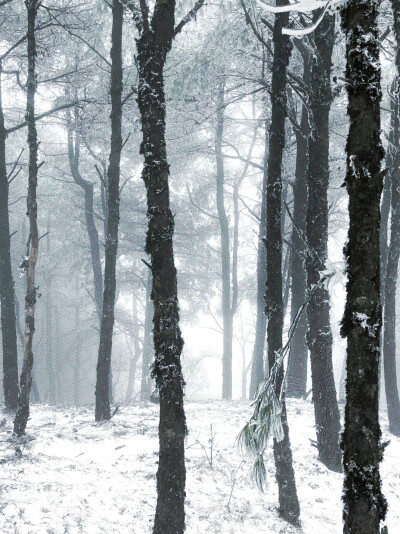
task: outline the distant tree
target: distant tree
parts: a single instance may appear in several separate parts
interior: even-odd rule
[[[380,351],[381,316],[380,295],[380,206],[382,187],[381,161],[383,152],[380,136],[381,73],[379,53],[380,49],[378,24],[379,2],[375,0],[348,0],[342,11],[342,24],[346,39],[346,85],[348,96],[348,111],[350,126],[346,147],[347,161],[346,187],[349,195],[349,227],[348,242],[345,249],[348,276],[346,305],[342,325],[342,335],[347,338],[347,372],[345,421],[342,441],[344,474],[344,534],[380,534],[380,523],[386,514],[386,502],[382,494],[379,467],[383,454],[379,421],[379,390],[378,386]]]
[[[18,359],[14,291],[14,285],[11,262],[11,246],[9,212],[9,180],[13,177],[8,175],[6,164],[6,140],[7,134],[4,121],[1,80],[2,72],[2,58],[0,58],[0,288],[1,310],[1,323],[3,358],[3,381],[5,405],[8,409],[13,410],[17,409],[19,387],[18,386]]]
[[[398,266],[400,254],[400,136],[399,130],[400,126],[399,114],[400,96],[400,1],[392,0],[392,5],[394,20],[393,29],[396,41],[395,63],[396,67],[396,78],[393,84],[393,94],[391,98],[392,122],[392,129],[390,133],[391,141],[389,158],[390,164],[387,179],[391,190],[388,196],[391,200],[390,242],[387,250],[386,267],[384,289],[383,356],[385,387],[389,424],[389,430],[395,435],[400,437],[400,403],[397,380],[396,347],[396,294],[398,275]]]
[[[96,394],[96,404],[95,417],[96,421],[108,420],[111,416],[110,407],[110,381],[112,340],[115,314],[114,310],[116,290],[116,267],[118,243],[118,230],[120,214],[119,206],[120,202],[120,163],[122,147],[122,137],[121,133],[123,77],[122,62],[122,35],[124,8],[123,4],[118,0],[113,0],[112,9],[111,84],[110,90],[111,98],[111,141],[109,163],[107,177],[107,217],[105,245],[104,291],[102,305],[100,340],[97,369]]]

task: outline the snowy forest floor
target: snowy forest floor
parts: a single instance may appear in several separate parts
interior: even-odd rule
[[[0,532],[17,534],[55,534],[76,533],[143,534],[151,532],[156,500],[155,480],[158,439],[157,435],[158,407],[141,403],[128,407],[123,406],[110,422],[100,425],[93,422],[93,410],[88,408],[59,408],[33,405],[27,438],[18,456],[15,452],[15,444],[11,442],[12,418],[1,415],[0,460]],[[266,460],[269,481],[267,491],[263,494],[253,487],[248,476],[250,462],[244,463],[236,448],[235,439],[251,411],[248,402],[186,402],[186,409],[189,432],[187,439],[187,489],[186,512],[188,533],[253,534],[263,532],[273,533],[336,534],[342,532],[341,513],[342,476],[327,470],[317,459],[317,452],[310,440],[315,440],[313,421],[313,407],[310,402],[289,400],[288,404],[290,431],[299,497],[301,505],[302,529],[294,529],[280,519],[277,512],[277,489],[275,484],[272,449]],[[383,489],[389,503],[388,524],[390,534],[400,532],[400,440],[388,435],[386,417],[382,416],[383,440],[391,439],[382,468]],[[213,437],[211,466],[211,424]]]

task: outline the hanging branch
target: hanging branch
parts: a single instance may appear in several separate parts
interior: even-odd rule
[[[282,399],[285,388],[286,372],[279,388],[277,386],[279,374],[285,363],[286,358],[289,358],[289,351],[291,342],[296,329],[302,315],[306,309],[315,292],[320,288],[327,285],[335,273],[323,272],[319,282],[312,287],[307,298],[298,310],[289,328],[287,342],[276,354],[275,362],[271,369],[269,377],[262,381],[259,385],[254,403],[254,410],[250,419],[241,431],[237,438],[237,445],[242,455],[249,454],[253,459],[253,464],[251,470],[251,477],[261,492],[265,490],[266,470],[264,462],[264,456],[270,436],[280,442],[284,436],[282,422]]]

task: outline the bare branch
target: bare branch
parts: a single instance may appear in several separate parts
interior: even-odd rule
[[[193,19],[204,4],[205,0],[197,0],[196,4],[194,6],[187,14],[179,23],[175,28],[173,36],[175,38],[177,34],[179,34],[182,30],[185,25]]]

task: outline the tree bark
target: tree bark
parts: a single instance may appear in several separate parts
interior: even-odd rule
[[[6,134],[2,102],[1,73],[1,61],[0,64],[0,286],[2,343],[3,355],[3,379],[4,397],[6,408],[10,410],[16,410],[18,402],[18,359],[14,291],[14,283],[12,274],[9,211],[8,207],[9,199],[9,184],[6,166]]]
[[[120,193],[119,187],[120,177],[120,162],[122,147],[122,137],[121,133],[123,76],[122,65],[122,34],[124,6],[119,0],[113,0],[112,9],[111,82],[110,92],[111,98],[111,146],[107,178],[107,231],[105,249],[104,292],[102,306],[102,313],[97,370],[95,421],[109,420],[111,416],[110,405],[110,382],[112,342],[114,319],[114,312],[116,289],[116,267],[118,244],[118,237]]]
[[[186,474],[184,456],[184,443],[186,427],[183,399],[184,384],[180,358],[183,346],[183,341],[179,325],[179,311],[177,289],[177,279],[173,248],[174,218],[171,212],[169,194],[169,167],[167,159],[165,134],[166,110],[164,87],[164,70],[167,54],[171,48],[174,32],[175,2],[171,0],[156,1],[150,25],[146,14],[137,43],[139,76],[138,101],[142,124],[143,140],[140,153],[144,156],[143,179],[147,190],[148,224],[146,251],[150,256],[152,269],[152,290],[155,358],[153,373],[160,394],[159,451],[159,463],[157,475],[157,489],[158,495],[153,534],[180,534],[184,532],[185,524],[184,503]]]
[[[314,33],[314,52],[311,59],[310,104],[311,118],[313,127],[309,140],[308,200],[307,213],[307,242],[310,250],[307,256],[307,277],[308,291],[319,282],[321,274],[326,268],[328,240],[328,198],[329,176],[329,116],[332,98],[330,75],[331,69],[331,59],[334,41],[334,16],[327,14]],[[341,472],[341,453],[339,445],[340,421],[332,363],[332,345],[333,341],[330,323],[330,301],[329,292],[326,287],[319,287],[312,294],[308,307],[309,336],[308,340],[311,364],[313,396],[319,458],[330,470]],[[321,14],[316,12],[314,20]]]
[[[29,161],[28,180],[27,213],[29,221],[28,259],[24,262],[27,276],[27,288],[25,308],[25,332],[23,365],[20,380],[20,388],[17,411],[14,423],[14,432],[18,437],[22,436],[25,432],[29,415],[29,400],[32,382],[33,354],[33,338],[35,327],[35,307],[37,299],[37,289],[35,285],[35,272],[38,255],[39,239],[37,221],[37,207],[38,151],[37,133],[35,119],[36,74],[35,70],[36,56],[35,24],[39,4],[39,0],[26,0],[27,16],[28,20],[27,37],[28,68],[27,91],[27,111],[26,115],[28,128]]]
[[[152,329],[152,318],[154,314],[153,304],[151,298],[152,275],[150,270],[149,272],[146,287],[145,319],[144,328],[143,351],[143,357],[141,381],[141,385],[140,400],[145,401],[149,401],[151,396],[152,391],[151,368],[154,356]]]
[[[380,133],[381,72],[379,54],[379,31],[378,24],[379,2],[375,0],[348,0],[342,12],[342,23],[346,38],[346,84],[348,95],[348,111],[350,125],[346,149],[347,159],[346,187],[349,195],[349,227],[348,242],[345,249],[348,276],[346,305],[342,325],[342,335],[347,338],[347,370],[345,424],[342,441],[344,473],[344,534],[380,534],[380,521],[385,518],[386,502],[382,494],[379,466],[383,456],[378,406],[378,372],[380,356],[381,309],[380,300],[380,205],[382,186],[381,160],[383,155]]]
[[[268,154],[269,132],[269,122],[265,121],[265,141],[264,166],[261,196],[261,204],[257,256],[257,298],[255,339],[254,344],[250,383],[249,398],[253,400],[256,396],[258,386],[264,378],[264,355],[266,331],[266,327],[267,323],[265,309],[265,290],[267,277],[266,268],[266,249],[265,245],[266,231],[266,204],[267,194],[266,196],[268,173]]]
[[[266,237],[267,275],[266,298],[268,357],[270,370],[275,362],[277,352],[282,348],[283,326],[282,263],[282,237],[281,228],[282,206],[282,160],[285,143],[285,126],[287,98],[286,92],[287,76],[287,70],[292,48],[291,41],[286,35],[282,35],[282,28],[289,24],[289,13],[282,13],[275,16],[273,35],[274,52],[272,69],[271,98],[272,105],[268,163]],[[274,439],[274,455],[279,495],[280,514],[283,518],[293,524],[299,523],[300,511],[293,468],[285,399],[283,394],[282,401],[282,421],[284,436],[280,442]],[[276,386],[278,392],[284,377],[284,371],[281,367]],[[285,0],[278,0],[277,5],[285,5]]]
[[[293,188],[293,219],[292,242],[291,281],[291,323],[293,323],[299,309],[306,300],[307,281],[306,276],[306,250],[304,239],[306,228],[307,198],[308,145],[309,131],[309,120],[307,106],[303,103],[300,128],[295,131],[297,147],[295,182]],[[307,334],[307,316],[304,312],[300,318],[291,341],[288,364],[286,393],[288,397],[301,398],[306,395],[307,381],[307,363],[308,357]],[[303,82],[305,86],[309,88],[310,78],[310,59],[305,57],[304,61]]]

